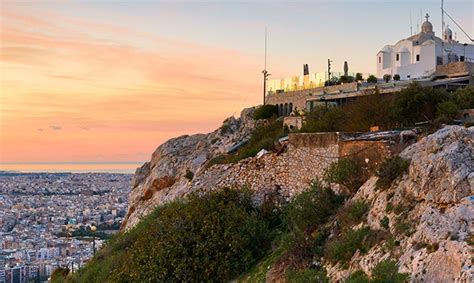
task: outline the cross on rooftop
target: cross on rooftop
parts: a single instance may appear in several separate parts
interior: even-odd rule
[[[428,13],[426,13],[425,17],[427,22],[429,17],[430,17]]]

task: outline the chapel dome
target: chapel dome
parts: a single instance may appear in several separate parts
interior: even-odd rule
[[[447,41],[451,41],[453,38],[453,33],[451,29],[450,29],[448,25],[445,30],[444,36],[444,40]]]
[[[425,33],[433,33],[433,26],[427,19],[422,25],[422,32]]]

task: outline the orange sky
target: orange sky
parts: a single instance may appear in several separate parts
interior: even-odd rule
[[[259,104],[261,100],[261,71],[263,67],[263,30],[269,28],[268,68],[274,79],[301,74],[303,63],[309,63],[311,72],[325,71],[328,57],[332,60],[333,71],[341,71],[344,61],[348,61],[350,72],[374,73],[376,64],[375,55],[385,44],[392,44],[410,35],[410,14],[413,14],[413,30],[418,25],[420,9],[428,13],[438,36],[441,28],[438,1],[322,1],[268,3],[263,1],[125,1],[4,0],[0,5],[0,163],[25,162],[89,162],[146,161],[159,144],[173,136],[211,131],[217,128],[226,117],[239,113],[242,108]],[[474,33],[472,0],[445,1],[445,7],[470,35]],[[454,29],[461,41],[466,40],[461,31]]]
[[[157,146],[168,138],[186,133],[207,132],[217,128],[223,120],[246,106],[258,104],[260,99],[260,81],[255,79],[261,68],[261,59],[255,55],[168,38],[161,38],[157,35],[76,19],[69,19],[57,14],[49,14],[46,18],[2,8],[0,67],[1,73],[1,142],[0,162],[122,161],[146,160]],[[94,34],[85,32],[92,29]]]

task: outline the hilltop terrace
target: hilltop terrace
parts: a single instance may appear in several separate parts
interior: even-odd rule
[[[439,66],[437,69],[430,77],[421,79],[412,80],[388,81],[378,81],[377,83],[359,82],[344,83],[337,85],[319,87],[286,91],[282,90],[268,92],[265,100],[266,104],[279,105],[279,116],[287,116],[294,111],[310,111],[315,107],[319,105],[334,106],[340,106],[351,102],[361,96],[373,94],[377,91],[381,94],[389,94],[397,92],[407,87],[413,82],[417,82],[426,87],[445,88],[451,90],[461,87],[474,84],[474,63],[466,62],[457,62]]]

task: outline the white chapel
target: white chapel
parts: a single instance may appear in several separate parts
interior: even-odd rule
[[[393,76],[397,73],[402,80],[427,78],[436,71],[436,66],[461,61],[465,61],[474,62],[474,44],[461,43],[453,39],[453,32],[447,26],[443,33],[443,38],[436,37],[433,30],[433,26],[428,19],[430,15],[426,14],[426,20],[422,25],[419,33],[399,41],[394,45],[386,45],[382,50],[377,53],[377,77],[381,78],[386,74]]]

